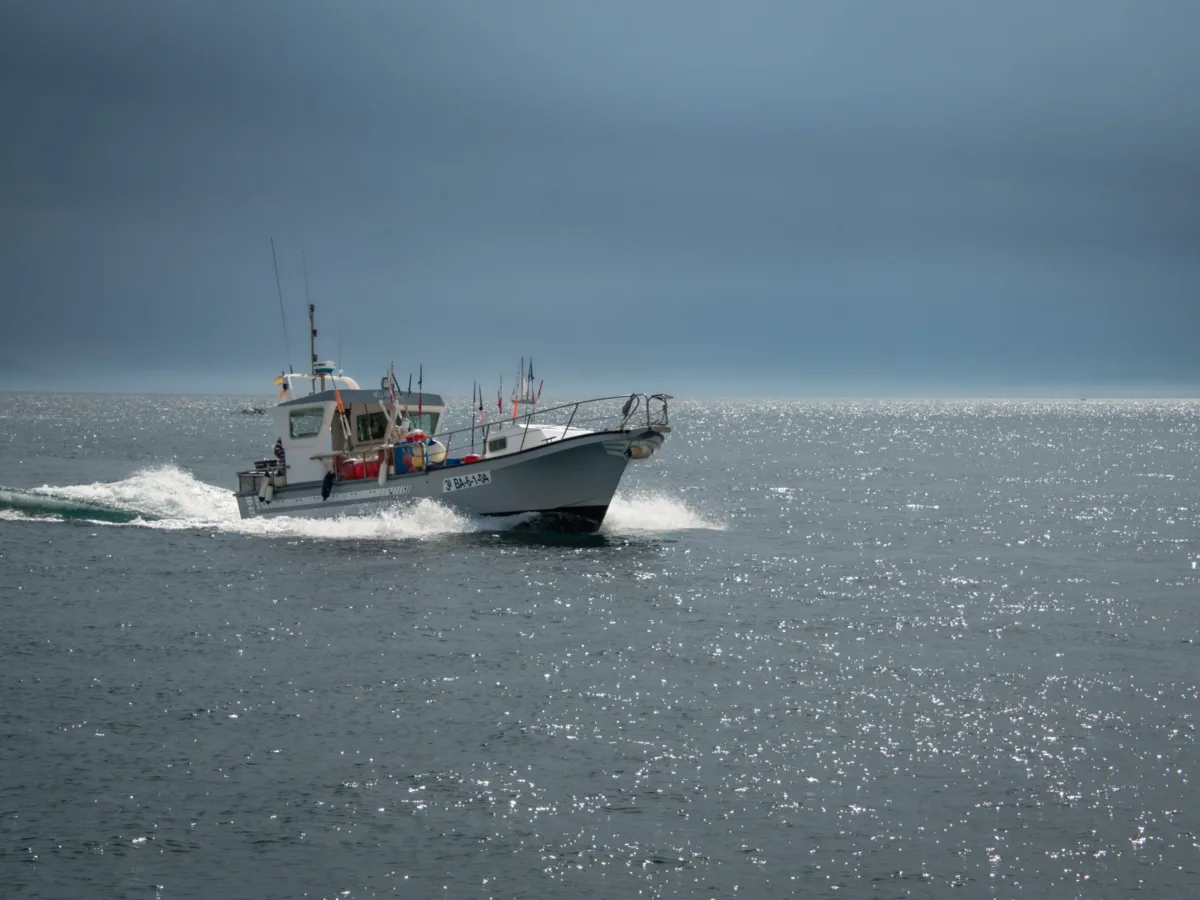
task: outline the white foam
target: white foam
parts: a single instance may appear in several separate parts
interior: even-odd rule
[[[365,540],[414,540],[475,531],[479,528],[471,519],[431,500],[422,499],[413,504],[384,510],[375,514],[324,519],[280,517],[241,520],[233,492],[198,481],[190,472],[172,464],[142,470],[121,481],[59,487],[45,485],[32,491],[49,497],[70,499],[139,513],[149,518],[135,518],[126,525],[163,530],[208,529],[259,536]]]
[[[618,494],[611,503],[601,531],[608,533],[633,533],[664,532],[699,529],[724,530],[726,525],[708,520],[692,510],[680,499],[656,492],[641,491],[631,494]]]
[[[445,535],[497,530],[519,524],[523,518],[475,520],[433,500],[423,499],[369,515],[325,519],[282,516],[241,520],[233,492],[199,481],[191,473],[173,464],[144,469],[120,481],[58,487],[44,485],[31,493],[124,510],[141,515],[126,523],[97,523],[165,530],[206,529],[257,536],[333,540],[423,540]],[[610,506],[602,531],[611,534],[655,533],[697,529],[724,530],[725,526],[707,519],[676,498],[654,492],[637,492],[617,495]]]
[[[282,517],[239,520],[225,529],[231,531],[264,536],[284,536],[319,539],[373,540],[425,540],[451,534],[469,533],[478,530],[478,526],[470,519],[441,504],[428,499],[420,499],[412,504],[362,516],[346,516],[333,519],[321,519]]]
[[[44,485],[31,492],[58,498],[67,498],[161,518],[165,520],[180,520],[208,524],[238,521],[239,515],[233,493],[197,480],[191,473],[174,465],[164,465],[142,470],[122,481],[59,487]]]
[[[61,516],[51,514],[41,515],[31,515],[23,511],[11,509],[0,509],[0,521],[44,522],[62,522],[63,520]]]

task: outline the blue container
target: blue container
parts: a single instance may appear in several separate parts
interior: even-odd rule
[[[426,469],[425,446],[418,442],[404,442],[394,444],[394,458],[396,462],[397,473],[419,471]]]

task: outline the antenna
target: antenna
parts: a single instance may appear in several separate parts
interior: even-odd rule
[[[317,365],[317,356],[315,352],[315,339],[317,335],[314,320],[315,308],[311,301],[306,260],[306,251],[302,249],[302,262],[305,286],[305,291],[310,327],[310,373],[315,373]],[[324,374],[321,378],[321,389],[324,390]],[[315,378],[310,386],[315,393]]]
[[[276,255],[275,247],[273,238],[271,238],[271,243],[273,263],[281,314],[289,372],[293,371],[290,359],[290,344],[287,333],[286,324],[286,319]]]

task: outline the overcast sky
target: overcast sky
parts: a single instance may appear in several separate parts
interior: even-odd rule
[[[532,354],[550,390],[666,390],[678,394],[1143,392],[1198,390],[1200,374],[1200,2],[917,2],[570,2],[416,2],[15,0],[0,6],[0,354],[0,388],[270,390],[269,380],[288,364],[270,252],[277,245],[293,367],[305,366],[303,249],[325,358],[338,357],[362,383],[375,383],[391,359],[403,375],[423,361],[430,387],[465,393]]]

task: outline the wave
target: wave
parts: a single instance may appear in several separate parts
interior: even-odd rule
[[[141,470],[120,481],[68,486],[43,486],[27,492],[48,504],[55,504],[63,508],[75,507],[78,512],[69,517],[111,521],[89,514],[98,511],[109,511],[114,515],[113,522],[194,522],[198,524],[209,524],[236,521],[239,517],[233,493],[199,481],[189,472],[174,465],[165,465]],[[121,514],[130,516],[122,521]]]
[[[283,517],[241,520],[233,492],[197,480],[193,474],[173,464],[144,469],[120,481],[68,486],[43,486],[26,491],[0,487],[0,520],[86,521],[101,524],[135,526],[163,530],[206,529],[260,536],[360,540],[422,540],[448,535],[503,531],[521,523],[522,517],[507,521],[470,517],[434,501],[424,499],[367,515],[322,519]],[[704,519],[679,500],[656,492],[638,492],[615,497],[600,533],[614,536],[698,529],[724,529],[723,525]]]
[[[37,490],[29,491],[0,487],[0,514],[5,520],[42,519],[58,521],[73,520],[97,521],[113,524],[128,523],[140,517],[140,513],[113,506],[88,502]]]
[[[421,539],[479,530],[471,520],[442,505],[426,500],[365,516],[318,519],[283,517],[242,520],[232,492],[200,481],[191,473],[173,464],[144,469],[120,481],[68,486],[44,486],[26,491],[0,488],[0,516],[7,519],[75,520],[114,525],[130,525],[162,530],[203,529],[262,536],[362,540],[400,540]]]
[[[725,525],[708,519],[694,511],[680,500],[657,491],[640,491],[628,494],[618,493],[609,508],[602,531],[613,534],[667,532],[702,529],[713,530],[725,530]]]

